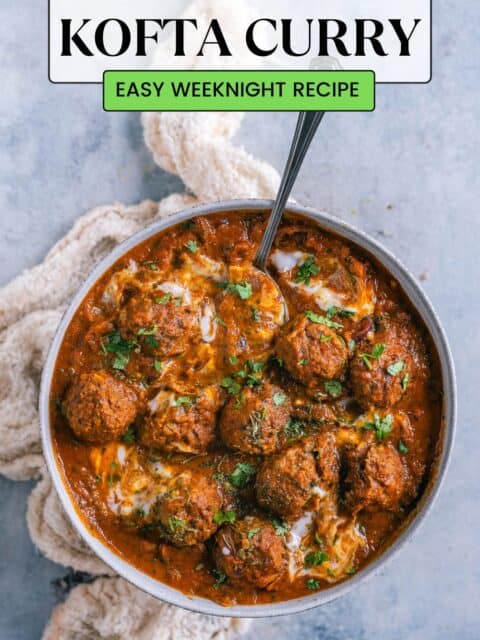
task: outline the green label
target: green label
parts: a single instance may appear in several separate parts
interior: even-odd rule
[[[196,70],[182,71],[170,70],[156,71],[105,71],[104,76],[103,93],[104,109],[108,111],[373,111],[375,107],[375,76],[373,71],[268,71]]]

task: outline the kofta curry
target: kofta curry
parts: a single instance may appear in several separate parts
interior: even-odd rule
[[[236,212],[196,218],[163,231],[126,254],[95,284],[81,304],[64,337],[55,368],[51,404],[55,450],[68,488],[80,514],[91,530],[118,555],[147,574],[187,594],[205,597],[225,605],[268,603],[303,596],[347,579],[389,544],[418,501],[433,470],[440,433],[442,399],[439,366],[427,332],[394,279],[361,250],[302,217],[285,215],[269,259],[269,268],[278,286],[251,265],[268,217],[264,213]]]

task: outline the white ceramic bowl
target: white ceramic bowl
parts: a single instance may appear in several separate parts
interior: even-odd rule
[[[438,493],[447,468],[454,438],[456,411],[456,393],[454,368],[450,350],[440,322],[427,298],[408,270],[388,251],[366,235],[340,220],[321,212],[295,205],[289,205],[288,210],[302,215],[318,223],[320,227],[354,243],[375,257],[397,280],[423,320],[431,336],[440,360],[443,389],[443,422],[441,446],[436,466],[429,483],[419,503],[400,533],[385,551],[356,574],[343,583],[304,597],[278,603],[247,606],[224,607],[204,598],[188,596],[150,577],[116,555],[89,530],[81,518],[67,490],[53,449],[49,409],[50,390],[56,359],[66,331],[77,309],[90,289],[111,265],[132,248],[167,228],[199,215],[205,216],[221,212],[234,211],[271,210],[272,201],[247,199],[221,202],[198,206],[179,213],[151,225],[128,239],[116,248],[97,265],[73,299],[62,319],[53,340],[43,372],[39,404],[43,449],[49,471],[62,504],[76,530],[96,554],[117,573],[138,587],[159,599],[197,612],[222,616],[259,617],[291,614],[303,611],[323,604],[345,594],[379,571],[415,533],[429,512]]]

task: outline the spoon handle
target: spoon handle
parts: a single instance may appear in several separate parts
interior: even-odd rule
[[[300,112],[289,155],[284,171],[278,193],[265,231],[254,261],[254,266],[265,272],[267,259],[281,219],[283,212],[291,191],[311,142],[325,112],[312,112]]]

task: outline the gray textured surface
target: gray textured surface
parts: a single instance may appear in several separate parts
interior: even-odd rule
[[[342,600],[299,616],[262,622],[250,636],[286,640],[302,637],[329,640],[380,638],[387,640],[475,640],[480,637],[480,570],[478,476],[479,425],[477,415],[480,298],[477,247],[480,236],[477,168],[473,158],[478,149],[478,92],[476,88],[479,53],[474,2],[459,5],[451,0],[435,2],[434,82],[427,86],[379,87],[376,113],[327,115],[294,193],[299,202],[327,209],[378,237],[399,256],[418,277],[426,278],[424,286],[440,314],[452,344],[459,378],[460,400],[458,436],[445,487],[426,525],[383,574]],[[99,87],[49,85],[46,75],[46,4],[27,0],[22,3],[1,3],[0,58],[2,69],[2,99],[0,103],[0,285],[26,267],[34,265],[82,212],[92,206],[117,200],[131,203],[147,197],[156,199],[181,187],[177,179],[157,170],[142,143],[138,116],[101,112]],[[0,640],[31,640],[39,638],[52,606],[60,596],[49,582],[66,571],[37,555],[28,537],[24,517],[30,485],[0,480]],[[246,120],[238,138],[248,149],[281,168],[287,150],[293,115],[251,114]]]

